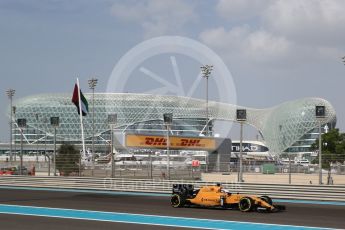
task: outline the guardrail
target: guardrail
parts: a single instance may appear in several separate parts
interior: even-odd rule
[[[138,192],[161,193],[170,194],[172,187],[172,185],[177,183],[192,184],[197,188],[204,185],[214,184],[214,182],[192,181],[168,180],[127,179],[115,178],[96,178],[74,177],[41,177],[19,176],[2,176],[0,179],[0,188],[3,186],[29,187],[40,188],[67,189],[79,189],[91,191],[119,191]],[[341,201],[345,202],[345,186],[323,185],[293,185],[271,184],[237,183],[222,183],[222,186],[233,193],[245,193],[259,195],[268,195],[273,198],[288,199],[319,200],[320,201]]]

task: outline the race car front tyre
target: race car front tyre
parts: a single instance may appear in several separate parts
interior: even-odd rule
[[[240,211],[244,212],[248,212],[252,210],[254,205],[254,204],[253,200],[249,197],[242,197],[239,202],[238,204],[239,208]]]
[[[183,207],[185,203],[185,200],[181,195],[177,194],[173,194],[171,197],[171,203],[172,207],[176,208],[180,207]]]

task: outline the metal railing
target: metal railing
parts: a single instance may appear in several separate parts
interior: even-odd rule
[[[0,188],[6,186],[41,188],[48,188],[53,190],[64,189],[71,189],[86,190],[90,192],[111,191],[136,192],[157,193],[170,194],[172,187],[172,185],[177,183],[192,184],[197,188],[198,188],[204,185],[211,185],[215,182],[194,181],[164,180],[130,179],[132,180],[117,178],[97,178],[75,177],[40,177],[18,176],[4,176],[0,178]],[[333,201],[338,201],[345,202],[345,186],[309,185],[295,185],[273,184],[236,183],[222,183],[223,187],[233,193],[240,193],[260,195],[268,195],[274,198],[304,200]]]

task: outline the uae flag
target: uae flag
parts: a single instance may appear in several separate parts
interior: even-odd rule
[[[86,99],[82,93],[81,90],[78,89],[78,86],[76,83],[75,85],[72,98],[72,102],[76,105],[78,112],[79,116],[80,115],[79,102],[78,90],[80,91],[81,106],[82,116],[86,116],[89,111],[88,108],[88,103]]]

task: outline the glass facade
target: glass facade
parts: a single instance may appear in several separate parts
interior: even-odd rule
[[[304,135],[290,147],[285,150],[285,152],[290,153],[310,153],[314,151],[314,150],[311,149],[311,145],[319,138],[319,128],[314,128]],[[321,132],[322,134],[328,131],[325,129],[331,129],[335,128],[336,123],[336,119],[333,120],[333,121],[325,125],[321,126]]]
[[[304,98],[299,100],[287,102],[271,108],[263,109],[255,109],[217,102],[209,101],[209,119],[206,118],[206,104],[204,100],[175,96],[165,96],[142,94],[132,94],[128,93],[114,94],[96,93],[95,98],[95,145],[103,145],[109,143],[110,137],[110,127],[107,122],[108,114],[117,114],[117,121],[115,129],[119,132],[125,132],[145,134],[165,134],[165,127],[163,123],[163,113],[173,113],[172,131],[174,135],[198,136],[205,133],[208,126],[208,133],[212,136],[212,121],[217,120],[223,120],[236,121],[236,109],[247,109],[247,118],[246,123],[255,127],[262,135],[265,143],[272,154],[280,154],[289,148],[302,148],[294,150],[301,150],[315,140],[315,133],[310,131],[317,128],[319,124],[335,123],[336,118],[335,111],[328,101],[318,98]],[[34,144],[53,143],[54,129],[50,124],[50,117],[60,117],[60,125],[57,129],[57,143],[67,142],[80,144],[81,136],[80,120],[76,108],[72,102],[70,94],[45,94],[26,97],[15,101],[16,111],[14,118],[27,118],[27,128],[23,131],[26,143]],[[92,139],[92,112],[91,94],[85,94],[89,102],[90,113],[83,120],[86,144],[90,144]],[[321,119],[315,119],[315,105],[322,105],[326,107],[326,117]],[[20,136],[16,122],[13,127],[15,140],[19,144]]]

